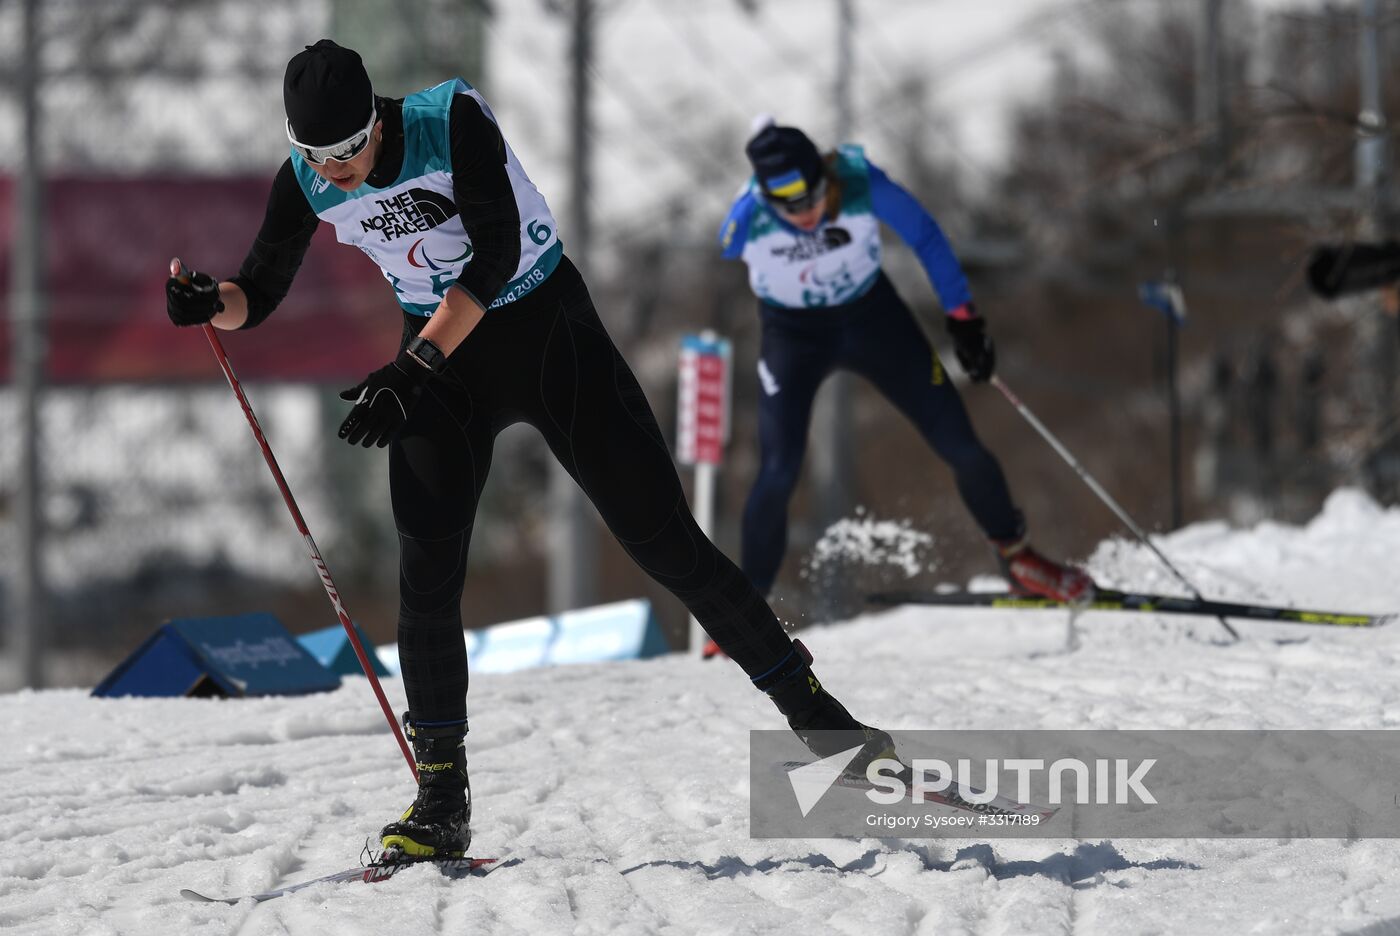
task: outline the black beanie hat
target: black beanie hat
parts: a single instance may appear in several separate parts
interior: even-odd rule
[[[810,196],[815,190],[824,173],[824,163],[815,145],[801,130],[768,123],[746,144],[746,153],[753,167],[754,173],[765,194],[777,201],[799,201]]]
[[[373,104],[372,85],[360,57],[355,51],[341,47],[329,39],[322,39],[298,53],[289,61],[284,78],[284,106],[294,136],[299,142],[313,146],[327,146],[347,139],[366,126]]]

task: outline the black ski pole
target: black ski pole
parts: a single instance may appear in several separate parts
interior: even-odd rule
[[[1115,514],[1128,528],[1192,594],[1196,600],[1206,601],[1201,593],[1150,540],[1145,532],[1022,401],[1009,389],[999,376],[993,375],[990,381],[1089,487]],[[1216,618],[1234,640],[1239,640],[1239,635],[1222,615]]]

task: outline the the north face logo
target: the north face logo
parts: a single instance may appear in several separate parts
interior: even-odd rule
[[[386,242],[412,234],[426,232],[444,223],[458,214],[457,207],[451,198],[436,192],[419,188],[414,188],[390,198],[373,199],[381,213],[361,221],[363,232],[379,231]]]
[[[804,234],[798,237],[791,243],[771,247],[771,254],[776,257],[782,257],[791,262],[799,262],[816,258],[830,251],[833,251],[852,243],[852,236],[848,230],[841,227],[831,226],[824,229],[819,234]]]
[[[845,228],[834,226],[829,226],[823,230],[822,235],[823,240],[827,249],[833,250],[851,243],[852,237],[850,233]]]

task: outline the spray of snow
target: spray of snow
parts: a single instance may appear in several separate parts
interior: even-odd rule
[[[924,571],[932,571],[934,564],[924,559],[936,540],[933,535],[913,528],[910,520],[882,520],[867,515],[864,508],[857,508],[855,517],[841,519],[829,526],[815,545],[804,572],[804,577],[810,577],[826,571],[835,564],[856,564],[868,566],[892,566],[901,570],[908,579]]]

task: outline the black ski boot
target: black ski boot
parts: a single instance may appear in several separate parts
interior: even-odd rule
[[[882,758],[897,759],[894,742],[888,733],[861,723],[852,717],[844,706],[824,689],[810,667],[812,657],[800,641],[794,641],[794,652],[791,658],[753,683],[767,694],[787,719],[790,727],[815,756],[823,758],[848,750],[864,738],[864,749],[846,768],[847,773],[863,777],[870,761]]]
[[[429,726],[413,724],[405,712],[404,725],[413,747],[418,774],[418,793],[413,803],[398,821],[385,826],[381,832],[381,844],[386,853],[396,851],[399,856],[411,859],[463,857],[470,843],[471,801],[464,742],[467,727],[465,722]]]

